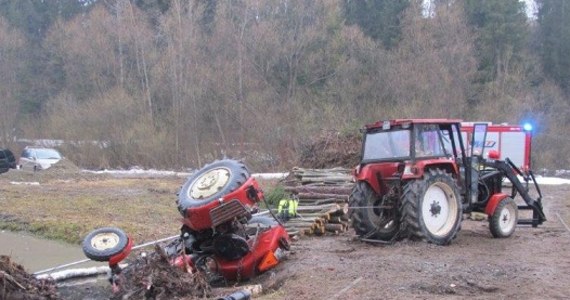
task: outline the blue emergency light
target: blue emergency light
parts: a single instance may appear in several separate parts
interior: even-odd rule
[[[527,122],[528,123],[524,123],[523,125],[523,129],[526,131],[532,131],[533,127],[532,124]]]

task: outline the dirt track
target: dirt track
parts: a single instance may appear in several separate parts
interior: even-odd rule
[[[286,278],[278,291],[261,299],[450,299],[465,298],[488,299],[570,299],[570,293],[570,233],[559,219],[558,215],[567,220],[570,215],[570,185],[551,187],[543,187],[544,203],[548,221],[538,228],[519,227],[510,239],[492,239],[487,221],[465,221],[458,237],[451,245],[444,247],[418,242],[406,241],[387,246],[375,246],[354,241],[349,235],[345,236],[303,239],[294,245],[290,260],[278,268],[276,275],[280,278]]]

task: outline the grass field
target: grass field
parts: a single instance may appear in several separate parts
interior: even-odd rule
[[[68,172],[53,171],[50,174],[49,170],[33,173],[16,170],[0,175],[0,229],[15,231],[27,231],[42,237],[74,243],[80,243],[89,232],[98,227],[115,226],[123,229],[132,237],[136,244],[179,234],[181,216],[176,205],[177,193],[186,179],[174,176],[153,178],[116,178],[111,175],[97,176],[78,171]],[[265,181],[259,180],[261,187],[272,187],[277,183],[271,180]],[[271,198],[268,192],[265,198]]]
[[[45,180],[38,185],[16,184],[2,181],[0,185],[0,228],[15,231],[28,231],[47,238],[67,241],[71,243],[79,243],[87,233],[98,227],[115,226],[122,228],[138,242],[174,235],[178,232],[180,215],[176,207],[176,193],[183,182],[184,178],[134,179],[107,178],[94,180]]]

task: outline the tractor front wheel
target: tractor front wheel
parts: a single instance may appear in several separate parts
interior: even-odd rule
[[[489,227],[493,237],[498,238],[506,238],[510,236],[514,233],[516,226],[518,222],[518,209],[516,204],[512,198],[508,197],[501,200],[498,204],[493,214],[489,219]]]
[[[459,231],[462,219],[462,205],[457,186],[452,176],[444,171],[439,169],[434,169],[426,171],[422,180],[415,180],[407,183],[404,189],[403,197],[400,208],[401,220],[402,225],[405,232],[410,238],[423,240],[439,245],[444,245],[449,244]]]
[[[105,228],[100,228],[93,231],[86,236],[82,243],[82,250],[87,257],[95,261],[103,262],[107,261],[116,255],[123,252],[128,245],[129,239],[125,232],[118,228],[112,227],[103,227]]]
[[[392,240],[399,231],[399,220],[396,207],[391,207],[389,203],[384,203],[366,182],[357,182],[349,198],[349,215],[352,221],[352,225],[356,233],[361,237],[386,241]]]

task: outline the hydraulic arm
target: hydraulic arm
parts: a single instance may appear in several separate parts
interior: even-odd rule
[[[543,209],[541,199],[542,201],[542,193],[531,170],[526,174],[520,171],[512,162],[508,157],[504,160],[482,160],[482,164],[486,167],[489,167],[495,169],[509,179],[512,184],[512,197],[514,198],[518,192],[519,193],[527,205],[519,206],[519,209],[533,210],[533,219],[520,219],[517,223],[531,225],[535,227],[543,223],[546,219]],[[538,198],[533,200],[528,191],[528,183],[532,181],[538,194]],[[518,175],[522,177],[526,184],[524,186],[517,176]]]

